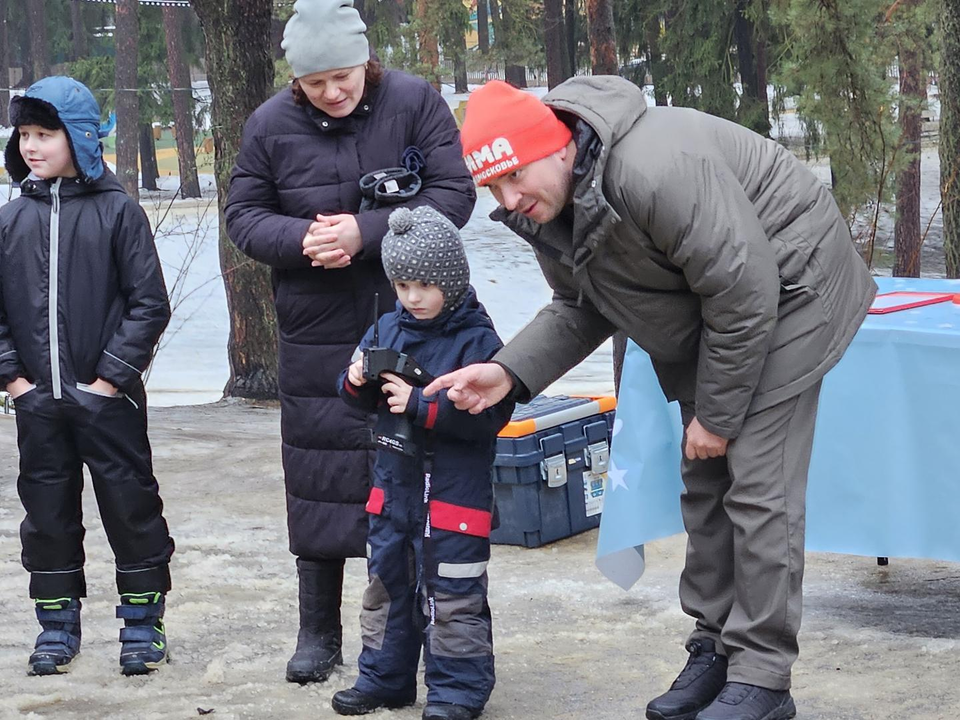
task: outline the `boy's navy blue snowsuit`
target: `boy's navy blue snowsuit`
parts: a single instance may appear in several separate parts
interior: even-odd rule
[[[362,602],[361,625],[363,647],[359,660],[360,678],[354,687],[366,694],[386,698],[415,697],[419,653],[423,646],[429,703],[450,703],[478,710],[485,706],[495,682],[490,609],[487,603],[487,579],[493,499],[491,476],[497,434],[509,419],[514,405],[506,401],[475,416],[456,409],[443,392],[427,400],[415,387],[406,411],[414,423],[417,454],[411,457],[382,449],[378,452],[369,503],[368,586]],[[380,345],[412,355],[428,373],[437,376],[492,357],[502,345],[487,314],[471,287],[460,305],[431,321],[418,321],[401,307],[379,319]],[[378,383],[354,387],[342,373],[339,392],[346,402],[369,411],[378,409],[381,422],[392,417]],[[360,344],[361,349],[372,344],[372,327]],[[432,474],[429,489],[425,488],[425,468]],[[431,604],[436,623],[430,625]]]
[[[146,399],[141,376],[170,317],[169,303],[152,234],[144,212],[106,167],[95,176],[42,180],[28,175],[13,136],[6,153],[6,167],[21,184],[22,196],[0,208],[0,388],[21,376],[37,386],[15,399],[20,457],[19,493],[26,512],[21,531],[23,566],[31,573],[30,594],[33,598],[85,597],[81,492],[83,484],[82,464],[89,468],[105,531],[116,558],[119,593],[166,592],[170,586],[169,563],[174,547],[162,510],[147,434]],[[67,91],[61,77],[43,81],[40,97],[68,117],[70,109],[60,104]],[[118,396],[96,395],[88,386],[99,377],[119,388]],[[72,142],[77,168],[90,168],[89,146]]]

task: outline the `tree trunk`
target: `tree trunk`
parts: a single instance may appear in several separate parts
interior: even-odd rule
[[[503,36],[502,19],[499,0],[489,0],[490,20],[493,26],[494,34],[493,42],[490,46],[496,46],[502,44]]]
[[[482,56],[486,56],[489,52],[490,45],[489,26],[489,20],[487,0],[477,0],[478,45],[479,50]]]
[[[10,85],[10,52],[7,17],[8,7],[8,0],[0,0],[0,125],[9,127],[9,107],[10,94],[8,89]]]
[[[503,45],[507,50],[508,57],[515,41],[513,36],[514,30],[512,11],[508,4],[500,2],[502,39]],[[516,64],[512,62],[510,57],[506,62],[504,72],[505,81],[513,85],[518,88],[526,88],[527,86],[525,66]]]
[[[588,28],[590,43],[590,51],[592,70],[592,75],[616,75],[618,71],[615,34],[613,23],[613,11],[612,0],[587,0]]]
[[[141,173],[141,187],[147,190],[155,191],[159,189],[157,182],[159,175],[158,165],[152,123],[141,123],[139,127],[139,149]]]
[[[755,26],[757,81],[758,88],[760,88],[761,97],[768,108],[768,121],[769,119],[769,99],[767,95],[768,82],[767,61],[768,32],[767,7],[767,3],[764,1],[764,19],[760,24]]]
[[[654,92],[655,104],[659,106],[668,106],[668,94],[666,88],[665,78],[667,74],[667,70],[660,47],[660,17],[655,15],[650,20],[645,30],[645,34],[648,48],[649,65]]]
[[[72,60],[76,61],[88,55],[88,46],[86,30],[83,20],[83,4],[74,0],[70,3],[72,30],[71,36],[72,44]]]
[[[436,24],[431,16],[431,8],[429,0],[416,0],[416,16],[421,28],[418,34],[419,58],[420,63],[426,68],[427,79],[439,93],[441,89],[441,81],[439,63],[439,46],[435,28]]]
[[[271,50],[274,60],[284,59],[285,53],[281,46],[284,30],[286,25],[286,21],[274,17],[271,22]],[[166,16],[167,7],[164,8]],[[175,10],[178,8],[169,8]]]
[[[44,0],[27,0],[27,16],[29,28],[30,48],[29,64],[31,68],[31,83],[49,75],[48,47],[46,29],[46,17]]]
[[[466,41],[466,37],[464,33],[458,33],[456,41],[457,45],[454,57],[454,69],[455,93],[468,93],[468,88],[467,68],[466,59],[467,54]]]
[[[579,13],[578,12],[577,0],[564,0],[564,25],[566,34],[567,54],[569,65],[567,72],[569,77],[573,77],[576,73],[578,68],[577,47],[577,34]]]
[[[955,0],[941,0],[939,29],[941,34],[939,84],[941,108],[939,142],[941,196],[943,204],[943,242],[946,259],[946,275],[951,278],[960,278],[960,4]]]
[[[136,89],[138,85],[138,0],[117,0],[115,13],[115,43],[116,47],[115,78],[116,113],[117,117],[116,138],[116,154],[117,176],[127,193],[135,200],[139,200],[138,167],[137,159],[138,155],[139,99]]]
[[[902,151],[908,154],[909,160],[896,177],[896,194],[895,253],[894,276],[919,277],[921,266],[920,199],[920,168],[921,110],[925,97],[924,75],[920,55],[907,39],[899,52],[900,98],[899,118],[901,129]]]
[[[183,51],[182,22],[181,9],[176,7],[163,6],[163,18],[167,53],[169,81],[172,89],[172,94],[178,161],[180,176],[180,195],[185,198],[197,198],[201,196],[196,163],[196,154],[193,121],[193,102],[190,75]]]
[[[746,16],[749,0],[738,0],[734,23],[734,31],[736,42],[739,71],[742,91],[738,111],[738,122],[746,127],[767,137],[770,131],[769,114],[766,97],[766,84],[760,86],[756,52],[757,40],[757,33],[753,22]]]
[[[277,331],[269,268],[246,259],[227,236],[224,211],[229,185],[230,174],[238,152],[244,123],[256,108],[268,99],[272,91],[274,68],[270,35],[272,0],[193,0],[192,4],[204,29],[206,65],[212,94],[211,114],[215,152],[215,171],[218,196],[220,236],[220,258],[230,317],[228,352],[231,374],[224,391],[225,396],[272,400],[278,396],[277,363]]]
[[[546,49],[548,88],[552,89],[570,77],[567,70],[570,66],[569,59],[566,55],[567,51],[563,21],[563,0],[544,0],[544,38]]]

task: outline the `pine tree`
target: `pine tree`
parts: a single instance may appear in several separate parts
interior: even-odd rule
[[[70,3],[71,21],[71,35],[72,47],[71,60],[75,61],[87,56],[88,52],[87,32],[83,16],[83,8],[86,3],[74,1]]]
[[[244,123],[254,110],[268,98],[273,89],[274,65],[271,42],[271,0],[192,0],[204,30],[207,70],[213,99],[211,111],[215,150],[215,170],[220,212],[220,255],[231,325],[228,347],[231,375],[223,394],[227,396],[261,399],[276,398],[278,393],[277,366],[277,332],[269,270],[265,266],[249,262],[228,238],[223,214],[231,173],[239,148]]]
[[[567,45],[565,41],[565,32],[563,20],[563,0],[544,0],[544,13],[543,18],[548,80],[548,85],[550,89],[561,83],[569,77],[570,60],[567,56]]]
[[[180,176],[180,193],[183,198],[196,198],[201,196],[196,163],[196,151],[194,143],[193,112],[193,100],[191,88],[191,80],[183,45],[182,18],[183,8],[166,6],[162,8],[167,63],[174,115],[178,161]]]
[[[782,5],[775,17],[780,26],[788,29],[790,54],[785,60],[780,76],[791,92],[798,95],[798,113],[804,121],[814,150],[823,149],[830,160],[834,196],[842,212],[852,222],[857,212],[866,207],[872,208],[871,234],[866,244],[866,259],[872,260],[872,238],[881,204],[889,198],[896,167],[899,133],[894,116],[895,92],[886,72],[894,57],[889,37],[884,31],[885,0],[792,0]]]
[[[943,242],[946,258],[947,277],[960,278],[960,0],[940,0],[939,7],[940,52],[939,85],[941,110],[939,147],[943,217]]]
[[[590,43],[590,50],[592,71],[593,75],[608,74],[617,74],[618,69],[612,0],[586,0]]]
[[[899,94],[900,152],[903,156],[903,163],[896,177],[896,203],[894,276],[920,277],[921,268],[920,184],[921,166],[921,113],[926,103],[927,69],[932,55],[929,51],[923,0],[904,0],[888,11],[886,21],[893,24],[891,35],[895,40],[897,47],[899,78]]]
[[[765,136],[769,136],[770,124],[764,63],[765,50],[763,46],[764,40],[761,29],[766,12],[764,5],[753,0],[738,0],[734,19],[734,33],[736,40],[738,70],[742,88],[737,111],[737,118],[739,123]]]
[[[117,0],[115,22],[116,53],[115,74],[115,88],[117,121],[116,140],[117,176],[127,193],[135,199],[139,199],[138,169],[139,129],[138,64],[138,0]]]
[[[485,57],[489,52],[490,48],[489,19],[488,0],[476,0],[477,13],[478,33],[478,48],[481,55]]]
[[[439,20],[437,8],[433,7],[439,0],[416,0],[415,7],[416,11],[417,35],[421,72],[439,93],[441,84],[439,57],[439,42],[438,38]]]
[[[691,107],[728,119],[736,119],[737,97],[734,87],[736,64],[732,58],[734,6],[724,0],[688,0],[682,5],[675,0],[668,0],[663,6],[664,32],[660,48],[667,57],[666,71],[662,81],[673,105]]]
[[[445,58],[453,63],[454,69],[455,93],[466,93],[468,89],[467,84],[467,65],[466,34],[470,25],[470,14],[462,0],[435,0],[439,5],[437,15],[439,23],[438,33]]]
[[[44,0],[26,0],[26,14],[29,31],[29,39],[30,55],[27,61],[29,65],[24,67],[25,72],[29,68],[29,84],[49,75],[49,64],[46,25],[46,16]]]

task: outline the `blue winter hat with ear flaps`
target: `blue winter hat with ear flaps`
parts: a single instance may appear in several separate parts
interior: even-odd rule
[[[27,89],[24,95],[12,98],[10,105],[10,123],[16,127],[40,116],[59,120],[66,132],[71,148],[74,164],[81,179],[90,182],[98,179],[103,175],[104,167],[100,137],[100,108],[89,89],[78,81],[66,76],[51,76],[36,82]],[[22,180],[12,165],[21,164],[25,170],[26,166],[19,151],[19,139],[14,132],[8,145],[6,156],[8,169],[15,180]]]

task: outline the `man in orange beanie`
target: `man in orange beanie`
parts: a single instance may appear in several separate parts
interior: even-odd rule
[[[646,706],[649,720],[780,720],[797,714],[789,689],[801,617],[806,482],[821,378],[840,358],[866,314],[876,289],[831,195],[805,166],[779,145],[733,123],[689,109],[647,106],[640,88],[618,77],[572,78],[540,100],[500,82],[488,83],[469,98],[462,137],[466,162],[477,183],[488,186],[502,206],[493,214],[533,246],[555,299],[492,360],[443,376],[423,391],[428,395],[445,387],[457,407],[478,413],[508,395],[522,401],[540,392],[620,329],[650,354],[666,397],[680,402],[685,430],[682,509],[689,542],[680,588],[681,606],[697,623],[687,642],[688,663],[669,690]]]

